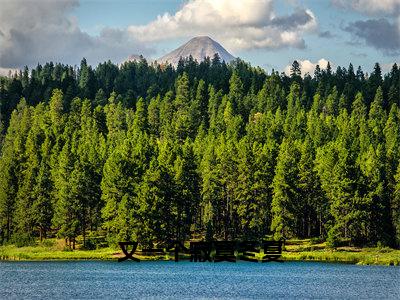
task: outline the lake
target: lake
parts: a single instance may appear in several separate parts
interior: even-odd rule
[[[400,267],[368,266],[310,262],[258,263],[244,262],[230,263],[226,262],[216,263],[167,262],[161,261],[136,263],[129,261],[124,262],[92,261],[52,261],[48,262],[0,262],[0,299],[14,298],[67,299],[121,298],[182,299],[200,298],[205,299],[234,299],[312,298],[381,299],[400,299]]]

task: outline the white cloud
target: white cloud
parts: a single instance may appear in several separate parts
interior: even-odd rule
[[[351,8],[362,13],[370,15],[382,14],[391,15],[398,15],[400,11],[400,0],[331,0],[333,4],[345,8]]]
[[[314,73],[316,66],[319,65],[320,69],[326,69],[328,64],[328,60],[321,58],[321,59],[314,63],[309,60],[297,60],[300,65],[302,76],[305,76],[307,73],[311,75],[311,77]],[[291,65],[287,65],[284,70],[284,71],[287,75],[291,75],[290,74]]]
[[[351,22],[344,28],[344,30],[351,33],[356,40],[365,41],[366,45],[370,46],[381,51],[384,55],[393,56],[398,56],[400,52],[400,0],[331,0],[332,4],[345,9],[351,9],[365,15],[370,16],[370,19]]]
[[[365,41],[366,45],[374,47],[374,48],[382,51],[385,55],[394,56],[399,56],[400,52],[400,35],[399,24],[392,22],[385,18],[380,18],[378,19],[371,19],[364,21],[358,21],[350,23],[345,29],[346,31],[351,33],[356,39],[363,40]]]
[[[235,50],[259,48],[277,48],[288,47],[305,48],[305,42],[302,36],[317,29],[317,21],[312,11],[305,9],[297,9],[291,15],[278,16],[274,10],[272,0],[244,0],[240,1],[224,0],[192,0],[183,5],[181,9],[174,14],[165,13],[146,25],[128,27],[128,32],[134,37],[144,42],[157,41],[180,37],[191,37],[201,35],[209,35],[219,40],[231,50]]]
[[[391,71],[394,64],[397,63],[398,67],[400,65],[396,62],[392,62],[394,63],[385,63],[380,65],[381,67],[381,69],[383,73],[387,73]]]
[[[142,44],[136,40],[124,30],[107,28],[102,31],[99,36],[91,36],[80,29],[77,20],[69,14],[79,5],[78,0],[35,0],[25,1],[1,0],[0,19],[0,67],[7,68],[17,68],[25,65],[32,66],[49,61],[54,61],[72,64],[78,64],[82,57],[86,57],[89,63],[96,63],[109,59],[119,62],[130,54],[135,53],[147,54],[151,51]]]
[[[254,49],[258,48],[275,49],[286,47],[305,48],[304,34],[312,32],[318,33],[317,19],[311,10],[300,8],[295,0],[293,5],[294,9],[291,13],[286,15],[278,14],[274,9],[273,0],[244,0],[240,1],[224,0],[189,0],[175,13],[161,15],[147,25],[139,26],[130,26],[124,29],[104,28],[98,36],[89,35],[81,29],[77,19],[72,15],[79,4],[79,0],[1,0],[0,17],[0,68],[21,68],[26,65],[30,67],[50,61],[61,62],[69,64],[79,64],[82,57],[86,57],[89,63],[94,64],[109,59],[119,63],[132,54],[141,54],[148,56],[155,52],[149,46],[152,42],[169,39],[202,35],[208,35],[216,39],[230,50]]]
[[[11,71],[11,74],[15,74],[14,73],[19,71],[19,69],[5,68],[1,68],[0,66],[0,76],[8,76],[10,73]]]

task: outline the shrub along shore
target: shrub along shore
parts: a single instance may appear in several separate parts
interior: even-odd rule
[[[286,244],[281,258],[286,261],[308,261],[331,262],[345,263],[365,265],[389,265],[400,266],[400,250],[383,247],[366,248],[346,247],[339,247],[335,249],[331,249],[326,247],[325,243],[313,244],[306,240]],[[117,260],[117,258],[123,256],[122,252],[119,248],[107,247],[94,250],[90,250],[80,249],[72,250],[64,246],[60,239],[31,246],[18,247],[14,245],[10,245],[0,246],[0,260],[14,261],[23,260],[33,260],[37,261],[44,260]],[[174,256],[159,256],[143,256],[135,254],[135,256],[143,260],[172,260]]]

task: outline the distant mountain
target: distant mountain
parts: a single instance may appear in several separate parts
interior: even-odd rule
[[[143,59],[144,57],[141,55],[133,54],[131,55],[130,55],[126,61],[139,61]]]
[[[144,59],[148,62],[147,63],[151,64],[154,61],[151,59],[147,58],[142,55],[134,54],[130,55],[124,62],[139,62]]]
[[[158,59],[157,58],[157,62],[161,64],[166,63],[170,63],[176,67],[181,57],[183,58],[187,58],[191,55],[195,61],[201,62],[205,57],[209,57],[212,59],[216,52],[224,62],[229,62],[235,59],[228,51],[217,42],[207,36],[200,36],[193,38],[183,45],[169,53]]]

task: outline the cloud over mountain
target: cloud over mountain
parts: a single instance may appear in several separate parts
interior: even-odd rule
[[[274,9],[272,0],[245,0],[241,1],[221,0],[192,0],[183,5],[181,9],[174,14],[165,13],[146,25],[128,27],[129,34],[144,42],[163,40],[180,37],[187,37],[203,35],[212,35],[220,41],[230,49],[236,50],[260,48],[279,48],[286,47],[305,48],[303,34],[317,30],[317,22],[316,18],[311,10],[297,8],[292,14],[279,16]]]

